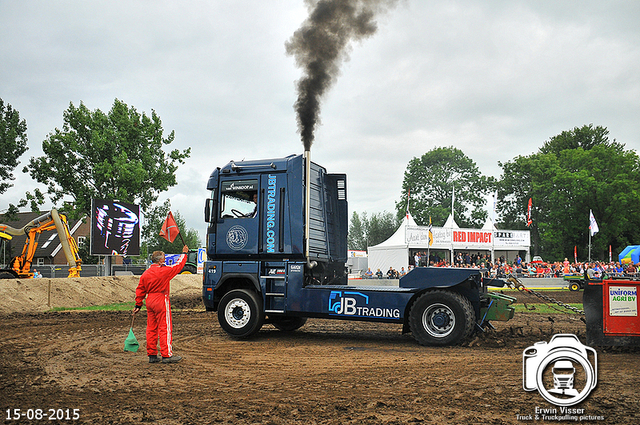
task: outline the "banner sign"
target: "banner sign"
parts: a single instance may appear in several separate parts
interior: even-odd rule
[[[450,228],[444,228],[432,227],[433,241],[432,248],[465,248],[490,249],[492,248],[497,250],[515,247],[530,247],[530,232],[518,230],[498,230]],[[414,247],[427,247],[429,243],[429,234],[428,227],[416,226],[407,226],[405,233],[405,241],[407,245]]]
[[[90,240],[90,255],[131,255],[135,256],[140,254],[140,213],[138,205],[111,200],[99,199],[92,199],[92,206]]]
[[[637,287],[633,286],[609,286],[609,316],[638,316],[638,310]]]

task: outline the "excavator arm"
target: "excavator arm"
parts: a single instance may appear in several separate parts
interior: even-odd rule
[[[10,239],[10,236],[28,235],[20,255],[13,258],[10,265],[11,271],[20,278],[30,278],[34,276],[31,270],[32,263],[41,233],[47,231],[55,229],[60,240],[69,268],[69,277],[78,277],[81,269],[81,260],[79,256],[78,247],[73,237],[71,236],[66,217],[53,208],[51,211],[33,220],[20,229],[17,229],[4,224],[0,224],[0,235],[5,239]]]

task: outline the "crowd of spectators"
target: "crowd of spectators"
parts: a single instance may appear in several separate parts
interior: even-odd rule
[[[486,269],[490,276],[499,278],[514,275],[519,278],[523,277],[530,278],[548,278],[580,275],[587,276],[591,279],[599,279],[605,276],[639,276],[638,265],[628,264],[622,265],[618,262],[571,262],[566,258],[562,261],[550,262],[534,261],[527,263],[518,256],[509,261],[502,256],[492,262],[490,255],[480,253],[474,254],[467,252],[459,252],[454,255],[454,263],[449,262],[435,254],[429,256],[429,267],[454,267]],[[414,256],[414,264],[409,266],[409,270],[405,271],[404,267],[399,271],[391,267],[385,274],[379,269],[374,273],[369,269],[365,274],[364,278],[397,279],[403,276],[416,265],[421,266],[427,266],[427,252],[417,252]]]

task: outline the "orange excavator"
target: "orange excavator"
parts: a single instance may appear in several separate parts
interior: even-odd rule
[[[79,277],[81,268],[82,261],[79,256],[78,247],[73,237],[71,236],[66,216],[59,213],[56,209],[52,209],[51,211],[33,220],[20,229],[17,229],[5,224],[0,224],[0,237],[3,243],[13,238],[13,236],[27,235],[22,253],[11,260],[8,268],[0,269],[0,278],[33,278],[34,274],[31,270],[32,261],[37,247],[40,235],[43,232],[55,229],[60,240],[69,268],[69,273],[68,277]]]

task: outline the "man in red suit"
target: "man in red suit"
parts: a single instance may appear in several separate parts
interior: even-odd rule
[[[170,266],[165,265],[165,254],[161,251],[154,251],[151,257],[152,264],[141,276],[136,291],[134,315],[140,311],[144,298],[146,297],[147,316],[146,345],[150,363],[178,363],[182,358],[173,354],[172,345],[172,324],[171,309],[169,297],[171,279],[177,275],[186,264],[188,248],[185,244],[178,262]],[[162,359],[157,356],[157,348],[158,340]]]

